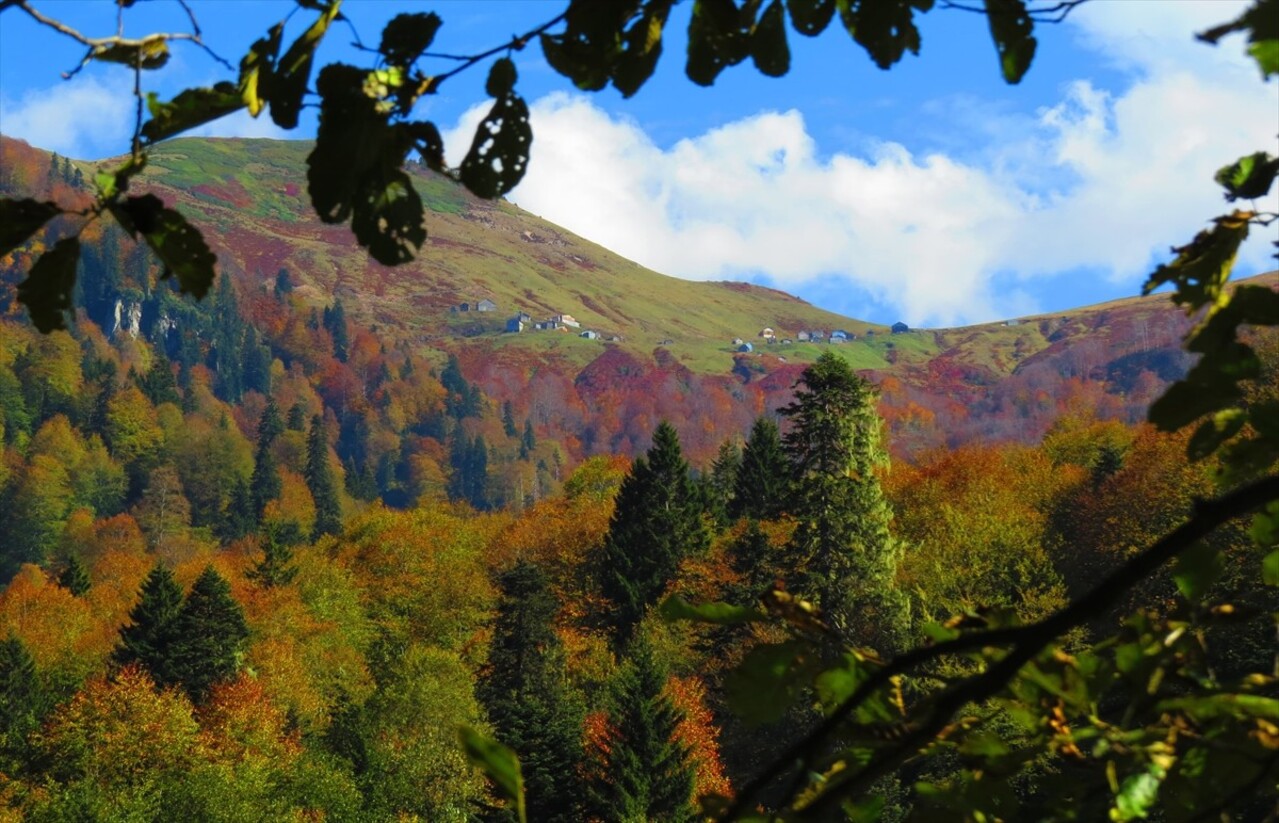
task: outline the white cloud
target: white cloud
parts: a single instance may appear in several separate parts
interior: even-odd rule
[[[240,110],[189,132],[186,136],[199,137],[247,138],[296,139],[295,133],[282,129],[275,125],[268,113],[264,111],[259,117],[254,118],[245,110]]]
[[[80,76],[45,89],[27,91],[17,101],[0,96],[0,131],[7,135],[25,140],[35,146],[78,159],[94,159],[126,152],[134,124],[135,106],[130,79],[118,74],[103,80],[90,76]]]
[[[1084,77],[1064,87],[1060,101],[1031,116],[1017,115],[1028,128],[991,130],[992,148],[967,162],[886,142],[862,153],[822,157],[798,111],[758,113],[661,149],[634,123],[603,111],[583,97],[556,93],[533,103],[531,115],[535,136],[529,174],[510,198],[522,206],[660,272],[693,279],[745,278],[761,274],[785,290],[837,279],[892,305],[912,324],[972,322],[1028,310],[1029,280],[1086,267],[1100,270],[1134,292],[1155,260],[1165,259],[1169,244],[1187,242],[1208,218],[1227,209],[1211,176],[1217,167],[1259,148],[1275,150],[1279,88],[1263,82],[1236,42],[1215,49],[1196,42],[1190,34],[1237,14],[1236,4],[1213,0],[1171,4],[1100,3],[1083,6],[1072,19],[1084,43],[1126,70],[1130,86],[1107,89]],[[1248,243],[1239,261],[1245,274],[1271,268],[1271,231]],[[476,107],[445,137],[454,161],[464,152],[483,109]]]

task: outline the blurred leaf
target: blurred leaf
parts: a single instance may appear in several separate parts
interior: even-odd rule
[[[216,258],[207,246],[201,233],[178,212],[164,206],[161,200],[153,194],[127,198],[124,202],[111,206],[111,213],[133,237],[140,233],[148,245],[164,265],[162,280],[176,275],[181,292],[191,294],[198,299],[206,294],[214,279]]]
[[[1279,0],[1258,0],[1236,20],[1213,28],[1197,35],[1199,39],[1215,44],[1224,36],[1237,32],[1248,32],[1248,52],[1258,64],[1264,79],[1279,73]]]
[[[1178,589],[1185,598],[1192,602],[1200,601],[1211,587],[1220,577],[1225,567],[1224,559],[1221,552],[1204,541],[1198,541],[1178,557],[1173,569],[1173,577]]]
[[[1170,283],[1176,286],[1174,301],[1192,311],[1220,298],[1239,248],[1249,234],[1249,221],[1255,214],[1248,212],[1236,211],[1229,215],[1216,218],[1214,228],[1199,232],[1190,244],[1172,249],[1177,256],[1172,263],[1159,266],[1143,286],[1142,293],[1149,294],[1162,285]]]
[[[612,72],[613,84],[624,97],[629,97],[636,93],[653,73],[662,51],[662,36],[671,5],[671,0],[650,0],[644,4],[642,14],[623,34],[622,49],[615,62]]]
[[[532,135],[528,120],[528,109],[523,99],[514,93],[509,93],[496,100],[492,108],[477,128],[470,150],[459,168],[459,179],[472,193],[489,200],[504,195],[517,185],[526,171]]]
[[[309,80],[315,51],[337,14],[342,0],[334,0],[301,36],[297,38],[278,62],[269,88],[271,116],[277,126],[287,129],[295,129]]]
[[[868,673],[863,663],[852,653],[846,653],[841,656],[840,665],[828,669],[820,673],[815,680],[815,686],[819,701],[825,711],[829,712],[849,698],[860,684],[867,679]]]
[[[48,201],[43,202],[32,199],[21,199],[1,198],[0,203],[0,257],[4,256],[25,242],[47,222],[62,211],[55,203]]]
[[[461,726],[458,730],[460,741],[468,759],[492,780],[500,796],[514,804],[518,820],[522,823],[526,820],[524,789],[519,761],[514,752],[493,739],[488,738],[465,726]]]
[[[159,69],[167,63],[170,53],[167,40],[161,35],[151,35],[136,43],[123,44],[119,43],[110,43],[97,46],[92,51],[91,59],[121,64],[131,67],[138,66],[143,69],[150,70]]]
[[[783,77],[789,70],[791,57],[785,30],[785,18],[781,0],[772,0],[757,24],[751,38],[751,54],[754,64],[762,74],[772,77]]]
[[[1133,820],[1146,818],[1157,800],[1159,787],[1164,770],[1152,763],[1147,771],[1132,775],[1125,779],[1115,797],[1115,804],[1111,814],[1111,819],[1120,823]]]
[[[364,192],[364,199],[357,202],[352,219],[352,228],[358,242],[367,247],[373,258],[385,265],[398,265],[412,260],[426,239],[426,232],[423,223],[424,213],[422,203],[407,174],[400,170],[394,170],[378,181],[379,186],[368,186]]]
[[[1018,84],[1031,64],[1036,50],[1037,42],[1033,35],[1034,22],[1027,9],[1024,0],[985,0],[986,13],[992,35],[1000,60],[1001,70],[1006,82],[1010,84]]]
[[[279,53],[284,26],[280,23],[272,27],[268,32],[267,36],[254,42],[240,64],[240,81],[239,88],[242,99],[253,118],[258,116],[270,98],[270,89],[274,79],[275,64]]]
[[[245,107],[245,102],[239,90],[230,82],[221,82],[210,88],[193,88],[185,89],[169,102],[161,103],[154,92],[147,94],[147,103],[151,118],[142,125],[141,136],[149,143],[154,143],[221,117]]]
[[[1262,565],[1262,578],[1265,585],[1274,587],[1279,586],[1279,549],[1272,551],[1263,558]]]
[[[432,13],[402,13],[391,19],[384,28],[379,51],[392,66],[409,67],[430,47],[442,22],[438,14]]]
[[[1188,443],[1188,453],[1193,461],[1203,459],[1215,452],[1221,445],[1239,432],[1248,420],[1248,416],[1242,409],[1228,408],[1217,412],[1201,424]]]
[[[782,718],[800,693],[808,667],[807,644],[795,640],[780,643],[759,645],[752,649],[737,667],[725,677],[728,707],[749,724],[758,725],[774,722]]]
[[[695,0],[688,31],[688,45],[686,75],[697,85],[710,86],[724,68],[738,64],[751,53],[751,32],[754,24],[753,11],[749,5],[740,10],[732,0]]]
[[[919,32],[914,21],[914,11],[927,11],[932,8],[933,0],[881,0],[873,3],[835,0],[844,27],[857,43],[863,47],[879,68],[888,69],[900,60],[907,50],[914,54],[918,54],[921,42]]]
[[[720,602],[692,605],[679,595],[672,595],[659,605],[659,613],[662,618],[671,622],[682,620],[723,625],[732,625],[765,620],[767,616],[755,609]]]
[[[508,58],[504,57],[495,61],[491,67],[486,83],[486,93],[490,96],[496,98],[504,97],[512,92],[517,79],[517,72],[513,61]]]
[[[1268,195],[1275,178],[1279,173],[1279,158],[1273,157],[1266,152],[1258,152],[1241,158],[1233,164],[1219,169],[1214,178],[1221,185],[1226,189],[1226,200],[1231,201],[1238,199],[1257,199]]]
[[[121,194],[127,190],[131,178],[139,173],[146,167],[146,154],[135,157],[130,155],[120,167],[112,171],[103,171],[95,174],[95,183],[99,191],[99,198],[105,200],[111,199]]]
[[[79,238],[73,236],[60,240],[36,261],[25,280],[17,288],[17,298],[27,309],[33,324],[42,334],[66,327],[65,315],[73,310],[72,295],[76,278],[76,268],[80,252]]]
[[[805,36],[814,37],[826,29],[833,17],[835,9],[835,0],[787,0],[786,4],[790,15],[792,24],[796,31]]]

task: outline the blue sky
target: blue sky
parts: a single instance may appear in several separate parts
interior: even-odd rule
[[[682,76],[683,35],[690,3],[676,8],[659,72],[637,96],[626,101],[613,91],[583,95],[546,66],[536,44],[517,55],[521,92],[530,101],[535,138],[530,172],[511,201],[659,271],[692,279],[740,279],[777,286],[834,311],[875,321],[948,326],[1047,311],[1136,294],[1148,271],[1225,207],[1211,176],[1216,167],[1259,148],[1279,154],[1279,82],[1263,83],[1236,39],[1215,48],[1195,42],[1192,33],[1235,16],[1244,4],[1226,0],[1092,0],[1060,25],[1040,26],[1037,61],[1019,87],[1002,83],[983,17],[939,9],[922,18],[923,50],[887,73],[877,69],[837,25],[815,40],[792,34],[792,71],[780,81],[762,77],[748,63],[727,71],[709,90],[694,86]],[[91,65],[68,82],[59,75],[79,63],[82,48],[11,9],[0,15],[0,131],[73,157],[92,159],[124,152],[132,125],[131,72],[118,67]],[[434,48],[459,54],[483,50],[554,15],[563,4],[537,0],[424,3],[350,0],[344,8],[364,42],[376,44],[382,22],[399,11],[435,9],[445,21]],[[232,62],[293,4],[271,0],[191,0],[208,44]],[[459,160],[485,107],[482,68],[451,81],[416,112],[444,129],[451,161]],[[228,79],[229,73],[195,46],[179,44],[169,67],[147,75],[148,89],[169,96],[185,86]],[[34,7],[95,35],[115,30],[115,7],[107,1],[31,0]],[[126,34],[190,28],[177,2],[154,0],[125,12]],[[307,138],[313,119],[291,134],[239,114],[206,128],[206,134]],[[1250,241],[1240,258],[1240,275],[1274,269],[1266,243],[1279,235],[1279,224]],[[340,25],[329,34],[320,60],[365,61],[350,46],[352,30]],[[299,31],[310,13],[299,12],[289,32]],[[1279,212],[1279,191],[1262,207]]]

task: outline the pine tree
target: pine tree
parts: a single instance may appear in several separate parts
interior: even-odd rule
[[[709,474],[705,476],[706,507],[720,526],[726,525],[729,519],[728,513],[731,503],[737,475],[741,465],[741,451],[736,442],[730,439],[722,443],[712,464]]]
[[[323,416],[317,414],[313,416],[307,442],[306,462],[304,476],[316,506],[316,517],[311,539],[316,540],[325,534],[338,534],[341,530],[341,507],[337,488],[328,459],[329,450]]]
[[[529,820],[569,822],[582,819],[583,788],[578,774],[583,755],[581,740],[583,708],[569,690],[562,646],[553,624],[557,605],[544,574],[533,564],[521,563],[500,577],[501,597],[486,671],[476,691],[501,742],[513,749],[520,759],[525,782]]]
[[[667,422],[661,422],[654,433],[653,444],[646,456],[637,459],[619,489],[616,506],[604,547],[602,592],[614,605],[611,617],[619,645],[625,643],[649,606],[654,604],[674,577],[682,558],[704,552],[709,546],[710,536],[703,519],[699,496],[682,455],[677,433]]]
[[[66,566],[58,578],[59,585],[66,589],[73,595],[79,597],[85,594],[91,586],[91,580],[87,570],[77,555],[72,554]]]
[[[503,424],[504,432],[508,438],[515,438],[519,433],[516,426],[513,414],[513,407],[511,401],[509,400],[503,402]]]
[[[695,819],[692,805],[695,770],[688,748],[674,736],[682,715],[663,692],[666,678],[647,641],[642,636],[632,645],[628,661],[612,684],[608,703],[612,732],[608,740],[609,749],[596,773],[601,777],[591,787],[592,798],[602,819],[622,821],[691,821]]]
[[[277,299],[281,299],[286,295],[292,292],[294,287],[291,277],[287,269],[281,268],[278,272],[274,284],[274,294]]]
[[[344,308],[340,300],[336,300],[331,308],[325,308],[323,315],[323,325],[329,331],[333,343],[334,357],[341,362],[346,362],[348,357],[349,343],[349,338]]]
[[[241,476],[237,476],[234,482],[225,508],[217,529],[220,538],[226,542],[232,542],[251,534],[258,521],[258,510],[255,506],[254,499],[249,483]]]
[[[291,547],[279,539],[278,530],[269,526],[265,531],[261,543],[263,558],[245,575],[265,588],[281,587],[290,584],[296,576],[298,570],[291,565],[293,554]]]
[[[207,566],[195,583],[173,622],[173,640],[169,657],[170,666],[175,682],[180,683],[196,703],[203,702],[213,685],[232,679],[239,669],[242,651],[249,634],[241,606],[232,598],[228,582],[211,567]]]
[[[838,635],[847,643],[871,646],[885,653],[899,651],[906,639],[908,613],[905,599],[894,585],[900,548],[888,529],[893,515],[876,472],[888,459],[880,438],[882,424],[875,407],[878,394],[873,386],[855,374],[847,362],[828,351],[801,374],[793,403],[781,411],[792,421],[784,443],[796,480],[793,513],[799,521],[789,549],[789,567],[796,572],[792,589],[815,600]]]
[[[760,528],[759,521],[752,519],[748,523],[745,531],[728,546],[728,554],[733,567],[742,577],[742,590],[737,599],[741,603],[749,603],[760,597],[776,578],[778,571],[775,560],[773,548],[766,535]]]
[[[266,506],[270,501],[278,498],[282,492],[282,481],[270,446],[275,438],[285,430],[278,409],[273,398],[269,398],[261,416],[258,427],[258,438],[255,456],[255,465],[250,484],[251,498],[255,520],[260,519]]]
[[[158,686],[169,686],[177,682],[172,665],[172,651],[176,629],[175,625],[183,603],[183,592],[169,569],[158,564],[150,573],[142,585],[139,601],[130,612],[129,623],[120,630],[120,643],[112,654],[112,661],[120,666],[136,663],[146,669]]]
[[[300,400],[292,406],[289,411],[286,422],[286,428],[291,431],[305,431],[307,422],[305,406]]]
[[[783,449],[777,424],[770,417],[764,416],[755,421],[742,452],[740,467],[735,477],[734,488],[729,510],[730,518],[734,520],[747,517],[763,520],[775,520],[788,509],[791,478],[791,465]]]
[[[531,420],[526,419],[524,430],[522,435],[519,453],[519,459],[526,461],[536,448],[536,438]]]
[[[38,727],[40,717],[45,707],[45,697],[38,678],[34,661],[26,647],[16,635],[11,632],[4,641],[0,641],[0,773],[12,774],[29,755],[31,748],[27,741],[28,735]]]
[[[171,366],[161,347],[157,346],[153,360],[145,375],[135,380],[138,386],[154,405],[159,405],[166,402],[178,405],[181,400]]]

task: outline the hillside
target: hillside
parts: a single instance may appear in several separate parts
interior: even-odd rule
[[[340,301],[348,317],[383,343],[439,365],[453,353],[467,378],[565,443],[570,460],[600,452],[634,453],[644,447],[658,418],[674,420],[696,460],[707,461],[721,440],[744,432],[755,415],[785,404],[802,366],[830,347],[882,385],[884,407],[898,453],[977,440],[1036,440],[1064,408],[1088,407],[1107,417],[1138,420],[1151,400],[1190,364],[1178,343],[1189,321],[1161,295],[972,327],[889,334],[889,329],[827,312],[781,292],[746,284],[683,281],[653,272],[505,202],[481,201],[424,168],[412,172],[428,211],[429,242],[416,262],[391,270],[373,261],[354,243],[346,227],[324,225],[312,214],[305,190],[306,142],[182,139],[156,147],[137,186],[178,204],[205,233],[246,309],[279,356],[289,363],[286,323],[270,298],[278,271],[287,270],[297,311],[319,311]],[[48,155],[14,140],[2,143],[12,190],[39,189]],[[505,333],[506,322],[521,311],[534,323],[562,313],[576,317],[581,329]],[[848,343],[799,342],[801,331],[848,331]],[[456,311],[481,300],[492,300],[494,312]],[[765,326],[776,330],[778,341],[770,345],[758,336]],[[755,351],[739,353],[735,337],[753,344]],[[582,339],[580,330],[596,331],[599,339]],[[129,296],[116,296],[127,316]],[[76,163],[90,178],[90,164]]]

